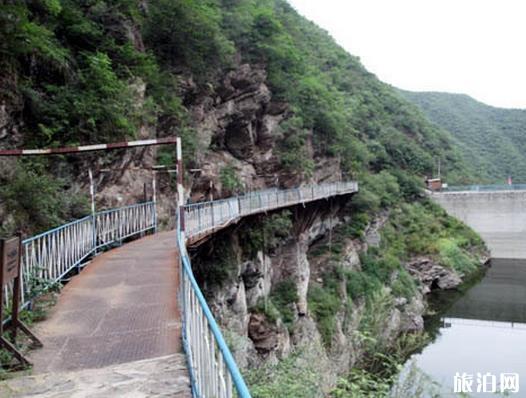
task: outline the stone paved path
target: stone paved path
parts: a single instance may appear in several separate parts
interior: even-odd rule
[[[0,383],[0,398],[20,398],[24,397],[39,398],[146,398],[154,397],[191,398],[189,379],[186,372],[186,360],[183,354],[175,354],[169,356],[109,366],[104,368],[83,370],[71,372],[41,374],[17,378]]]

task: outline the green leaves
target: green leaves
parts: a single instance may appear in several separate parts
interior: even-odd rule
[[[241,182],[237,176],[235,169],[228,166],[221,169],[220,174],[220,180],[222,185],[225,190],[230,192],[233,194],[240,192],[244,188]]]
[[[87,213],[87,202],[84,197],[73,193],[63,195],[64,185],[63,181],[54,178],[46,172],[46,165],[38,162],[18,163],[12,177],[0,185],[0,197],[5,205],[7,210],[14,218],[15,226],[2,225],[9,230],[3,232],[13,233],[16,228],[26,231],[39,232],[59,225],[65,221]]]
[[[203,1],[187,0],[174,1],[170,0],[156,0],[149,3],[149,17],[146,24],[146,40],[162,60],[169,65],[186,67],[194,73],[194,77],[198,82],[203,83],[211,76],[216,74],[218,70],[228,64],[234,52],[233,47],[221,30],[221,23],[222,17],[221,12],[216,2],[212,0]]]
[[[127,84],[118,78],[113,69],[111,60],[107,54],[100,52],[94,53],[85,53],[82,62],[83,66],[78,72],[76,83],[67,86],[47,85],[46,89],[47,99],[37,96],[33,99],[39,102],[36,107],[39,112],[41,139],[45,137],[45,141],[37,144],[51,144],[56,141],[64,143],[114,140],[120,138],[134,136],[137,126],[139,111],[137,107],[133,105],[133,91]]]

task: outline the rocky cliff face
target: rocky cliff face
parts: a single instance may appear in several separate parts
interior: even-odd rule
[[[340,224],[349,222],[353,216],[348,210],[349,199],[300,208],[294,210],[292,232],[280,240],[272,250],[262,249],[251,255],[242,245],[248,230],[262,221],[256,218],[224,231],[215,238],[195,250],[193,260],[198,278],[204,288],[211,307],[220,323],[241,367],[247,369],[277,363],[293,353],[301,353],[301,360],[306,362],[320,378],[320,389],[326,392],[334,386],[339,376],[345,375],[360,359],[365,349],[359,330],[366,312],[365,301],[361,300],[352,301],[343,280],[337,282],[338,300],[349,305],[340,305],[334,315],[334,328],[328,341],[322,334],[320,324],[309,298],[309,289],[315,288],[328,289],[324,275],[336,262],[343,271],[361,271],[360,254],[367,250],[373,237],[361,239],[345,239],[339,258],[335,259],[327,251],[319,255],[320,249],[329,246],[332,232]],[[401,333],[423,331],[423,315],[426,308],[424,294],[430,290],[426,284],[429,280],[423,277],[424,283],[413,298],[395,297],[381,321],[381,335],[374,337],[386,344],[392,344]],[[297,294],[292,302],[279,303],[281,315],[275,315],[273,306],[281,301],[276,292],[284,283]],[[435,264],[427,275],[434,280],[438,279],[442,288],[454,286],[452,278],[444,277],[446,270]],[[382,214],[370,224],[369,233],[379,240],[378,226],[384,223],[388,215]],[[214,278],[218,269],[229,269],[228,275],[219,282]],[[407,266],[414,269],[414,262]]]
[[[281,164],[278,146],[284,135],[279,124],[293,116],[288,104],[273,100],[272,95],[266,83],[266,72],[263,65],[242,64],[228,74],[221,80],[217,89],[210,92],[195,93],[196,88],[191,82],[187,82],[186,96],[191,103],[189,107],[197,137],[198,153],[195,160],[201,170],[193,178],[191,187],[193,200],[228,195],[232,193],[220,178],[222,170],[229,168],[233,170],[243,190],[255,190],[267,187],[290,187],[298,185],[305,180],[304,175],[286,170]],[[310,132],[306,144],[306,154],[314,159],[316,166],[313,175],[309,178],[314,181],[330,181],[340,178],[339,162],[335,159],[316,158],[311,144],[312,132]]]

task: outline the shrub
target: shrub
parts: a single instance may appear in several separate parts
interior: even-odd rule
[[[219,69],[228,65],[234,52],[234,48],[231,42],[227,40],[221,29],[221,23],[222,17],[221,12],[215,1],[211,0],[202,1],[186,0],[175,1],[167,0],[154,0],[149,5],[149,16],[147,20],[145,36],[147,42],[154,48],[156,53],[165,63],[173,65],[183,65],[192,71],[196,80],[202,83]]]
[[[223,188],[231,192],[235,193],[239,192],[244,188],[238,177],[234,168],[230,166],[226,166],[220,170],[220,180]]]
[[[255,307],[250,309],[251,311],[262,314],[264,314],[268,321],[275,323],[280,319],[282,314],[275,305],[271,299],[266,300],[262,298],[258,300],[258,301]]]
[[[252,225],[248,227],[246,232],[242,237],[243,246],[250,256],[255,256],[259,250],[272,250],[276,248],[282,240],[286,239],[290,234],[292,226],[291,212],[287,210],[267,216],[260,222]]]
[[[378,279],[363,272],[357,271],[351,271],[346,274],[347,294],[354,300],[361,298],[366,298],[374,292],[382,287],[382,285]]]
[[[335,330],[336,324],[336,316],[338,312],[342,307],[342,299],[338,291],[338,284],[341,277],[337,271],[333,270],[323,275],[323,285],[311,284],[308,290],[308,305],[311,313],[316,321],[323,342],[326,347],[330,347]]]
[[[295,311],[291,308],[293,304],[297,302],[298,298],[297,286],[294,280],[290,279],[285,279],[285,280],[278,282],[271,292],[270,297],[272,301],[281,315],[281,317],[285,325],[290,326],[294,320],[295,316]]]
[[[36,163],[19,163],[11,179],[0,186],[0,197],[5,204],[7,210],[14,216],[15,226],[10,227],[26,231],[43,231],[59,225],[71,219],[86,215],[88,211],[87,199],[75,193],[63,194],[64,188],[64,181],[52,177],[44,171],[44,164]],[[12,234],[13,230],[3,231]]]
[[[416,291],[416,285],[415,281],[412,277],[404,268],[398,270],[398,274],[395,280],[392,284],[392,292],[395,297],[404,297],[409,300],[415,295]]]
[[[352,213],[350,222],[344,226],[344,231],[345,235],[351,238],[359,238],[363,237],[363,234],[369,222],[369,216],[365,213]]]
[[[438,243],[440,261],[444,265],[453,269],[462,275],[470,274],[476,270],[478,265],[476,261],[467,254],[458,246],[456,241],[446,238],[442,238]]]
[[[252,369],[246,372],[246,381],[250,388],[251,393],[254,398],[272,398],[276,397],[285,398],[296,398],[300,397],[311,398],[323,396],[319,374],[316,368],[314,358],[311,358],[301,352],[294,352],[286,358],[279,361],[277,365],[264,365],[258,368]]]
[[[306,150],[307,131],[302,128],[302,122],[301,118],[295,117],[281,124],[283,132],[283,137],[279,144],[279,155],[281,159],[281,163],[286,170],[293,172],[297,172],[304,176],[309,177],[311,176],[314,169],[314,163]]]

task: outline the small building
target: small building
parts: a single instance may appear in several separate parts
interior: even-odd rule
[[[426,185],[429,190],[434,191],[440,191],[442,188],[442,182],[441,178],[433,178],[431,179],[426,179]]]

